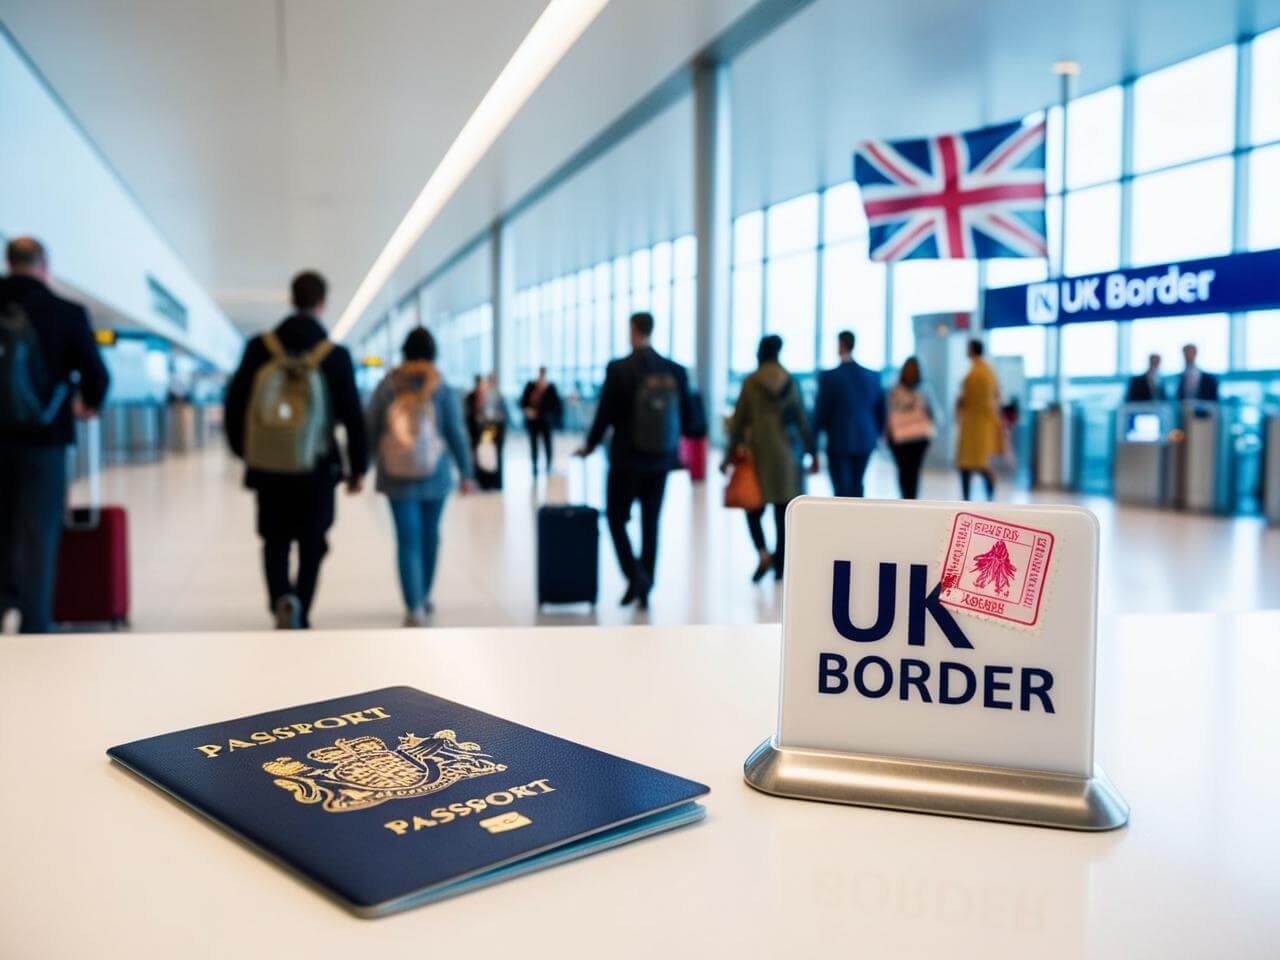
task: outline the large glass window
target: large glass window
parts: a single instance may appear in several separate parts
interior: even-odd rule
[[[1227,318],[1225,313],[1195,316],[1132,321],[1131,328],[1130,373],[1138,373],[1145,369],[1148,355],[1154,353],[1160,354],[1162,361],[1162,369],[1166,374],[1183,370],[1182,346],[1192,342],[1198,346],[1197,365],[1204,371],[1219,372],[1227,369],[1229,355]]]
[[[629,351],[629,318],[631,313],[630,288],[630,259],[626,256],[620,256],[613,261],[614,320],[613,333],[613,356],[620,356]]]
[[[1280,310],[1254,312],[1247,314],[1245,320],[1245,339],[1246,343],[1245,366],[1249,369],[1265,369],[1276,370],[1280,369]]]
[[[1134,145],[1135,169],[1140,172],[1230,151],[1234,142],[1236,47],[1232,44],[1141,77],[1134,83]]]
[[[1018,285],[1043,280],[1048,276],[1047,261],[1043,259],[1027,258],[997,258],[986,261],[986,284],[988,288],[995,288]]]
[[[1066,194],[1066,243],[1064,273],[1072,275],[1104,271],[1117,268],[1120,257],[1120,186],[1112,183]]]
[[[674,244],[674,276],[672,319],[672,356],[678,362],[689,367],[695,366],[697,360],[696,341],[696,294],[697,250],[696,239],[692,234],[677,238]]]
[[[1134,179],[1133,188],[1132,260],[1136,264],[1152,263],[1226,254],[1231,250],[1232,218],[1232,161],[1229,156]]]
[[[631,307],[633,312],[648,310],[651,306],[651,267],[650,250],[646,248],[634,252],[631,257]]]
[[[823,243],[830,245],[841,241],[867,236],[869,229],[859,189],[855,182],[849,181],[829,188],[823,194]]]
[[[914,319],[917,315],[945,312],[973,311],[977,306],[977,266],[975,261],[949,260],[908,260],[895,265],[893,269],[893,314],[891,364],[896,367],[915,351]]]
[[[766,327],[768,332],[780,335],[784,342],[782,362],[794,372],[802,373],[814,370],[816,335],[816,253],[812,250],[776,257],[768,261],[766,285],[767,296]]]
[[[1061,344],[1063,372],[1067,377],[1102,376],[1116,375],[1117,370],[1118,342],[1118,325],[1113,322],[1091,322],[1065,325],[1061,329]]]
[[[733,270],[731,328],[731,371],[736,374],[746,374],[756,367],[755,355],[762,328],[762,267],[758,264],[742,264]]]
[[[812,248],[817,245],[818,194],[807,194],[770,207],[767,214],[767,253],[770,258]]]
[[[739,216],[734,222],[733,233],[733,260],[734,264],[759,262],[763,257],[763,246],[764,216],[763,211],[756,211]]]
[[[1280,96],[1276,95],[1280,88],[1280,28],[1255,37],[1252,52],[1252,68],[1251,131],[1253,143],[1265,143],[1280,140]]]
[[[651,310],[655,318],[654,346],[660,353],[669,354],[671,350],[671,321],[673,252],[671,242],[660,242],[652,248],[652,293]]]
[[[592,374],[594,363],[593,341],[594,337],[594,292],[593,285],[594,271],[588,268],[579,272],[578,279],[579,299],[575,332],[577,343],[577,378],[580,384],[585,384],[594,380]]]
[[[987,335],[988,352],[993,356],[1021,356],[1024,362],[1024,376],[1029,377],[1042,377],[1046,374],[1045,356],[1046,348],[1045,331],[1043,327],[1022,327],[1000,328],[989,331]]]
[[[671,355],[674,360],[691,369],[696,363],[695,281],[691,278],[678,278],[674,285],[672,301],[672,338]]]
[[[1118,179],[1121,173],[1123,93],[1121,87],[1115,86],[1072,101],[1068,106],[1067,188],[1072,189]]]
[[[865,238],[862,242],[845,242],[827,247],[823,252],[823,327],[819,354],[821,367],[832,367],[838,362],[837,333],[848,328],[855,334],[857,358],[863,365],[873,369],[885,367],[885,288],[886,266],[867,259]]]
[[[1254,151],[1249,158],[1248,229],[1248,245],[1253,249],[1268,249],[1280,247],[1280,146],[1274,146]]]

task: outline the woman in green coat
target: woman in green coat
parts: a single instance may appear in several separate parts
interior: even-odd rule
[[[752,580],[758,583],[772,569],[777,579],[782,577],[785,548],[785,509],[790,500],[804,493],[804,455],[814,455],[813,440],[799,387],[778,360],[783,344],[781,337],[770,335],[761,339],[757,352],[758,367],[743,383],[729,428],[726,460],[720,469],[727,470],[734,455],[740,448],[751,454],[764,503],[759,509],[746,511],[751,538],[760,556]],[[772,553],[767,549],[762,523],[765,505],[772,505],[776,530],[776,545]]]

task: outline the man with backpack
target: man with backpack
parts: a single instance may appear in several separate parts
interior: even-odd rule
[[[0,279],[0,619],[8,609],[18,608],[22,633],[46,633],[51,625],[57,556],[62,530],[67,488],[66,449],[75,439],[73,416],[92,417],[105,398],[109,380],[84,307],[56,296],[48,287],[47,257],[43,246],[31,237],[17,237],[7,245],[8,276]]]
[[[278,629],[306,629],[335,510],[334,487],[344,479],[349,493],[359,493],[368,464],[368,446],[352,360],[348,350],[329,341],[321,322],[328,286],[320,274],[307,270],[292,279],[291,297],[295,312],[266,334],[253,338],[246,346],[242,361],[227,390],[225,404],[226,432],[232,451],[246,463],[245,483],[257,496],[257,530],[263,542],[263,559],[270,607]],[[345,465],[334,433],[341,424],[346,440]],[[290,574],[290,559],[294,543],[298,552],[296,574]]]
[[[606,498],[606,513],[619,564],[629,583],[621,605],[637,602],[644,610],[655,578],[660,513],[668,472],[677,466],[680,439],[693,417],[687,374],[682,366],[658,354],[650,344],[655,321],[650,313],[642,312],[630,316],[631,355],[609,363],[594,420],[578,456],[588,456],[602,441],[607,430],[612,430]],[[633,504],[639,500],[641,513],[641,554],[637,560],[626,530]]]

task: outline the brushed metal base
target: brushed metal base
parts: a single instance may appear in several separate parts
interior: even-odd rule
[[[744,763],[744,778],[751,787],[775,796],[1077,830],[1105,831],[1126,825],[1130,808],[1104,773],[1095,767],[1093,777],[1085,778],[1051,773],[856,754],[844,754],[779,747],[770,739],[761,744]]]

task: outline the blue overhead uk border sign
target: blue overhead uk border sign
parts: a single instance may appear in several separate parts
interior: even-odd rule
[[[983,322],[986,329],[1031,325],[1051,325],[1108,320],[1128,320],[1280,308],[1280,249],[1133,268],[987,290],[983,302]]]

